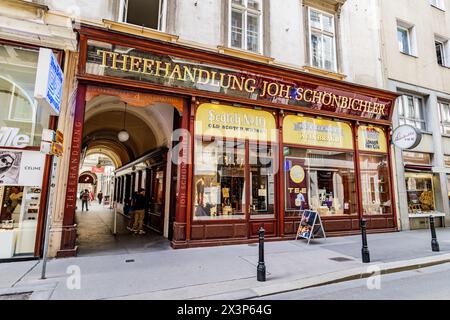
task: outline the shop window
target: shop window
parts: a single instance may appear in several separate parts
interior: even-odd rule
[[[161,31],[165,31],[166,10],[167,0],[121,0],[120,7],[119,17],[119,21],[128,23]]]
[[[151,209],[152,213],[161,214],[162,214],[163,207],[164,201],[164,195],[163,191],[164,187],[164,172],[161,170],[156,172],[153,190],[151,205]]]
[[[265,144],[250,144],[250,153],[249,157],[250,167],[250,187],[251,191],[250,196],[250,208],[251,218],[273,218],[275,211],[275,174],[278,167],[274,153],[275,151],[272,146]]]
[[[358,215],[358,208],[356,196],[355,175],[353,153],[349,152],[325,151],[310,149],[294,148],[288,148],[284,151],[285,155],[284,164],[286,189],[285,210],[287,216],[297,216],[300,210],[308,209],[317,210],[323,216],[333,216]]]
[[[204,220],[217,218],[222,219],[245,219],[245,142],[237,140],[226,141],[220,140],[214,141],[197,138],[195,142],[194,175],[194,184],[195,188],[194,201],[194,220]]]
[[[308,12],[309,20],[310,59],[310,65],[317,68],[328,70],[333,72],[337,72],[336,53],[335,25],[334,16],[315,9],[309,8]]]
[[[392,214],[392,204],[390,194],[389,176],[387,155],[368,155],[360,154],[361,187],[362,193],[363,211],[364,215],[381,215]]]
[[[416,35],[415,26],[405,22],[401,21],[397,21],[397,36],[398,44],[400,52],[408,55],[412,55],[417,56],[416,43]]]
[[[399,98],[398,111],[400,125],[407,124],[415,127],[421,130],[426,131],[426,123],[424,111],[423,100],[421,97],[410,95],[404,95]]]
[[[2,110],[0,114],[0,135],[6,134],[25,135],[28,142],[26,146],[40,146],[40,140],[43,128],[48,128],[50,115],[47,109],[39,107],[33,97],[38,57],[38,51],[30,49],[3,45],[0,45],[0,103]],[[16,147],[13,145],[2,145],[2,147]]]
[[[450,135],[450,103],[438,102],[440,113],[441,129],[441,133],[445,135]]]
[[[229,33],[230,45],[231,47],[250,51],[257,53],[262,53],[262,5],[261,0],[230,0],[230,29]]]
[[[430,174],[422,174],[409,173],[405,174],[407,194],[408,207],[409,213],[420,213],[434,211],[435,209],[435,204],[433,184],[433,176]]]

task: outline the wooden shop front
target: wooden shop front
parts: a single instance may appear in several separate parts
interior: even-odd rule
[[[181,130],[174,135],[173,150],[177,182],[175,208],[172,243],[175,248],[250,242],[256,240],[259,227],[264,226],[268,240],[292,239],[298,226],[300,210],[310,208],[320,212],[327,233],[333,235],[353,234],[359,232],[359,222],[362,217],[367,219],[370,232],[396,231],[396,216],[392,178],[390,138],[391,118],[396,94],[386,91],[313,75],[273,64],[247,60],[176,43],[134,36],[96,26],[82,25],[80,29],[79,101],[84,101],[84,86],[98,85],[174,97],[183,101],[180,124]]]

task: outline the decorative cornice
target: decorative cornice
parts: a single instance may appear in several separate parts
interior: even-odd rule
[[[303,0],[303,4],[307,6],[316,7],[314,8],[321,9],[327,11],[337,13],[335,14],[340,15],[341,9],[344,4],[347,0]]]
[[[33,8],[38,10],[42,10],[46,12],[49,10],[48,6],[39,4],[32,2],[20,0],[2,0],[3,3],[5,3],[23,7],[28,8]]]
[[[269,64],[273,64],[275,60],[274,58],[262,55],[247,51],[221,46],[217,46],[218,51],[219,53],[228,55],[244,59],[260,62]]]
[[[327,77],[338,80],[344,80],[347,76],[343,74],[329,71],[328,70],[320,69],[314,67],[308,66],[303,66],[302,70],[306,72],[318,75]]]
[[[133,35],[164,41],[171,42],[176,42],[179,38],[179,36],[174,35],[158,31],[150,28],[142,27],[135,25],[104,19],[102,19],[104,26],[111,30],[117,31]]]

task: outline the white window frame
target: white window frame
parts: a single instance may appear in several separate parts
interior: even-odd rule
[[[397,21],[396,36],[397,42],[399,49],[400,52],[404,54],[417,57],[418,55],[417,48],[416,33],[415,26],[411,24],[398,20]],[[407,32],[407,39],[409,48],[409,52],[404,52],[406,51],[401,50],[400,43],[398,37],[398,33],[399,29],[400,29]]]
[[[407,124],[411,125],[424,132],[427,132],[428,128],[427,126],[427,122],[425,110],[424,98],[421,96],[410,94],[404,94],[398,99],[400,99],[397,112],[399,120],[400,125]],[[418,107],[422,110],[423,119],[416,118],[412,118],[400,115],[400,108],[403,108],[403,114],[405,114],[405,109],[408,105],[408,98],[412,98],[413,100],[414,107]],[[418,126],[418,124],[423,124],[423,126]],[[410,123],[413,122],[413,124]]]
[[[311,67],[315,67],[317,68],[334,72],[337,72],[337,57],[336,24],[335,17],[334,15],[312,7],[308,7],[307,15],[308,14],[307,20],[308,22],[308,32],[309,54],[309,62]],[[313,32],[317,34],[323,35],[332,36],[333,42],[333,65],[331,70],[327,69],[324,67],[321,68],[313,65],[313,57],[311,37]],[[325,31],[322,25],[321,30],[312,27],[311,18],[310,20],[311,15],[311,11],[315,11],[321,15],[324,15],[332,18],[332,26],[333,32]],[[322,65],[325,66],[324,59],[325,57],[323,53],[321,53]]]
[[[437,61],[440,66],[446,66],[447,64],[446,52],[445,47],[446,47],[444,42],[437,40],[435,40],[435,48],[439,45],[440,45],[441,49],[442,64]],[[437,59],[437,56],[436,57]]]
[[[442,101],[438,101],[439,115],[441,131],[441,134],[446,136],[450,136],[450,103],[448,102]],[[444,115],[443,117],[444,111],[444,106],[446,106],[447,110],[448,119],[446,120],[444,120]],[[448,128],[449,129],[447,133],[445,129],[446,128]]]
[[[236,4],[231,0],[229,0],[228,15],[228,21],[229,25],[228,32],[228,45],[229,47],[259,54],[263,54],[263,0],[257,0],[260,5],[260,10],[255,10],[248,8],[248,0],[243,0],[243,5]],[[247,18],[249,14],[259,16],[259,45],[259,51],[254,51],[248,50],[247,45]],[[233,9],[241,12],[244,16],[242,32],[242,45],[239,49],[239,47],[232,46],[232,15]]]
[[[437,43],[438,43],[442,45],[442,49],[443,63],[442,65],[437,62],[439,65],[445,67],[450,68],[450,44],[448,38],[445,38],[441,36],[435,35],[435,47]]]
[[[165,32],[166,28],[166,21],[167,5],[167,1],[169,0],[158,0],[159,1],[158,16],[158,26],[157,30],[163,32]],[[119,22],[128,23],[127,20],[127,12],[128,4],[129,0],[120,0],[119,9],[119,15],[118,20]]]
[[[430,0],[430,5],[438,9],[445,11],[445,5],[443,0]]]
[[[400,52],[404,53],[405,54],[412,55],[411,35],[409,29],[398,25],[397,28],[397,38]],[[403,50],[402,49],[400,42],[398,38],[398,31],[400,30],[405,31],[406,33],[407,40],[408,46],[408,52],[407,52]]]

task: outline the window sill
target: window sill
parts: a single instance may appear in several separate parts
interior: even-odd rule
[[[438,64],[439,66],[446,69],[450,69],[450,65],[444,65]]]
[[[178,36],[162,32],[151,28],[143,27],[124,22],[120,22],[104,19],[102,21],[105,26],[110,30],[112,30],[140,36],[153,39],[170,42],[176,42],[179,38]]]
[[[406,53],[402,51],[399,51],[401,54],[406,56],[414,58],[418,58],[418,55],[413,54],[409,53]]]
[[[309,66],[304,66],[302,67],[303,71],[304,71],[317,75],[328,77],[338,80],[344,80],[347,76],[343,74],[323,69],[321,69]]]
[[[256,61],[264,63],[271,64],[273,63],[275,59],[271,57],[265,56],[261,54],[253,52],[240,49],[222,46],[217,46],[218,51],[219,53],[228,55],[240,58]]]

